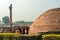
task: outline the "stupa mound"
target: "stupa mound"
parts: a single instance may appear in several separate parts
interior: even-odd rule
[[[29,32],[30,34],[40,32],[47,32],[56,31],[60,31],[60,8],[53,8],[55,9],[51,9],[45,12],[37,18],[34,22],[30,27],[30,31]]]

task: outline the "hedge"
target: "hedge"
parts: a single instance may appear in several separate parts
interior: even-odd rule
[[[60,40],[60,34],[44,34],[43,36],[42,34],[42,39],[45,40]]]
[[[41,40],[41,39],[40,35],[21,35],[13,33],[0,33],[0,40]]]
[[[60,40],[60,37],[56,36],[47,36],[49,37],[45,37],[44,40]]]

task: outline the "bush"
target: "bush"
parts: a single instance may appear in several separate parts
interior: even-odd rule
[[[60,37],[56,36],[48,36],[43,39],[45,40],[60,40]]]
[[[19,36],[15,34],[17,33],[0,33],[0,40],[12,40],[17,39],[15,38]]]
[[[21,36],[20,35],[19,40],[41,40],[40,36]]]
[[[0,33],[0,40],[41,40],[40,35],[22,35],[14,33]]]

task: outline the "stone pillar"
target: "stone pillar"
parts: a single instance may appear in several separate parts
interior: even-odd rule
[[[13,31],[12,22],[12,5],[11,3],[9,7],[10,15],[10,21],[11,33]]]

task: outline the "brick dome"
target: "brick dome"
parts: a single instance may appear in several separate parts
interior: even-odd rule
[[[30,29],[29,33],[33,33],[42,32],[47,32],[56,31],[60,31],[60,8],[56,8],[48,10],[39,16],[33,23],[30,27]]]

